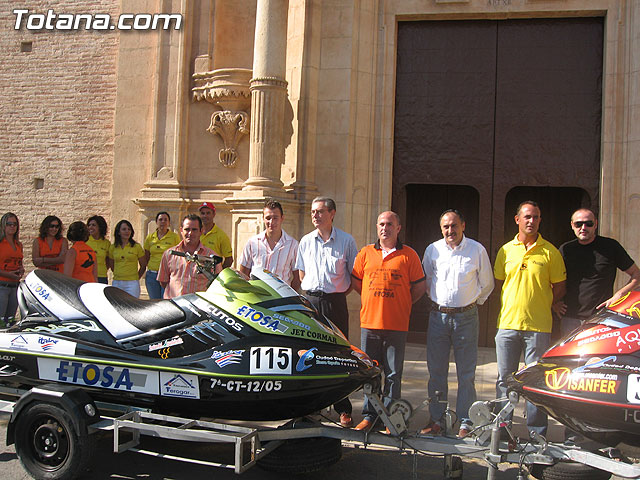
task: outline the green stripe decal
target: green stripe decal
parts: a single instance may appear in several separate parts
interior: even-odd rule
[[[349,373],[330,375],[307,375],[303,376],[289,375],[239,375],[207,372],[200,370],[182,369],[173,367],[131,363],[118,361],[109,361],[84,357],[72,356],[66,356],[35,352],[0,349],[0,352],[13,354],[26,355],[71,361],[109,365],[115,365],[124,367],[181,373],[186,373],[203,376],[212,377],[247,379],[267,379],[292,380],[336,379],[350,377]]]

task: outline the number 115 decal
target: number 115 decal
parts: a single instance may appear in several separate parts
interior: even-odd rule
[[[276,347],[252,347],[250,351],[250,374],[291,374],[291,360],[292,352],[290,348]]]

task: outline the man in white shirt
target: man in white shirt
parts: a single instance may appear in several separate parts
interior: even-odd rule
[[[341,330],[348,339],[349,333],[349,319],[346,295],[351,289],[351,273],[358,250],[354,238],[347,233],[333,226],[333,222],[336,212],[335,201],[326,197],[317,197],[312,201],[311,212],[312,222],[316,229],[301,238],[299,246],[296,267],[299,272],[301,287],[312,304]],[[350,427],[354,424],[351,416],[352,406],[347,397],[334,406],[340,417],[341,426]]]
[[[438,434],[442,429],[442,419],[445,406],[434,398],[437,391],[445,393],[441,400],[446,400],[450,350],[453,346],[458,382],[456,413],[461,422],[459,437],[465,437],[473,428],[469,416],[469,407],[476,401],[475,372],[477,361],[478,327],[478,305],[484,304],[494,287],[493,271],[485,248],[478,242],[464,236],[465,224],[462,214],[456,210],[447,210],[440,216],[440,227],[444,238],[431,244],[426,248],[423,259],[423,266],[427,280],[429,298],[432,302],[427,335],[427,363],[430,376],[428,386],[429,397],[433,399],[430,404],[431,422],[422,430],[422,434]]]
[[[251,273],[252,269],[260,268],[269,270],[297,290],[300,284],[298,272],[295,266],[297,257],[298,243],[295,239],[287,234],[282,228],[284,217],[281,203],[272,199],[265,201],[263,212],[263,219],[265,227],[265,231],[250,238],[243,250],[240,262],[240,271],[247,275]]]

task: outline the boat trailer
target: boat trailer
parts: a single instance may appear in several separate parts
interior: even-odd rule
[[[22,458],[30,451],[17,443],[20,436],[16,431],[16,424],[30,425],[28,417],[34,404],[49,403],[67,412],[73,420],[68,427],[81,440],[98,432],[111,432],[113,437],[113,453],[129,451],[201,465],[230,469],[239,474],[258,464],[262,466],[271,455],[286,444],[293,445],[302,439],[334,439],[339,449],[342,442],[366,448],[379,447],[414,454],[443,455],[445,478],[462,478],[462,457],[480,459],[487,464],[487,480],[495,480],[500,463],[519,464],[518,478],[527,478],[522,469],[524,465],[552,466],[564,462],[575,462],[627,478],[640,479],[640,465],[627,461],[614,449],[606,449],[596,453],[578,448],[545,441],[543,437],[535,435],[524,445],[517,443],[511,433],[508,420],[518,400],[514,392],[497,414],[492,413],[494,405],[507,399],[475,402],[469,412],[475,428],[465,439],[453,437],[453,412],[447,409],[444,435],[433,436],[409,433],[408,423],[414,413],[411,405],[403,400],[392,401],[386,408],[381,396],[367,383],[363,388],[388,433],[347,429],[308,418],[291,420],[277,427],[250,426],[191,419],[154,413],[148,410],[119,405],[93,402],[87,393],[75,387],[52,384],[21,391],[0,387],[0,392],[20,396],[18,401],[0,401],[0,410],[11,413],[6,443],[16,443],[16,451],[28,472],[33,460]],[[142,436],[190,442],[223,443],[234,445],[234,463],[225,463],[162,453],[140,448]],[[49,443],[54,442],[58,433],[45,430]],[[53,456],[44,441],[42,448],[48,460]],[[506,431],[512,441],[501,441],[501,434]],[[98,412],[121,412],[114,415],[102,415]],[[39,453],[36,445],[35,457]]]

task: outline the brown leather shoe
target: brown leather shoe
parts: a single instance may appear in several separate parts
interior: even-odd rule
[[[440,435],[442,431],[442,427],[438,424],[434,422],[429,422],[429,424],[420,431],[420,434],[427,435]]]
[[[351,428],[355,425],[354,424],[351,414],[347,413],[344,413],[340,414],[340,425],[345,428]]]
[[[355,430],[369,430],[371,427],[373,423],[368,419],[364,418],[355,428]]]

